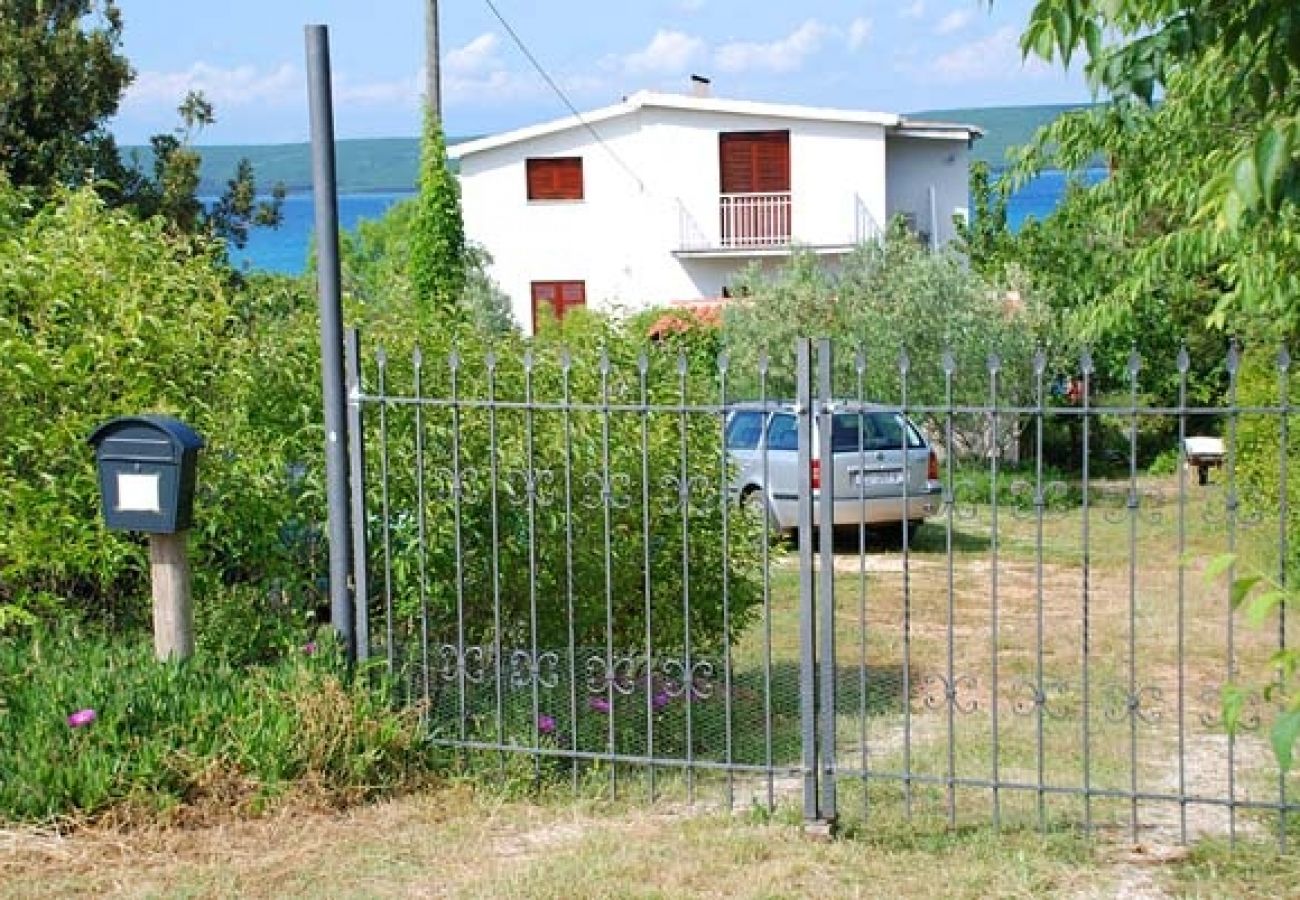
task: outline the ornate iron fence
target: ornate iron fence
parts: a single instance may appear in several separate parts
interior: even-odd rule
[[[1087,352],[1072,373],[1054,377],[1042,352],[1024,360],[987,359],[966,376],[948,351],[929,361],[904,355],[883,365],[897,391],[885,405],[861,352],[833,359],[830,343],[801,341],[788,359],[755,355],[751,372],[675,350],[492,353],[363,360],[355,333],[348,340],[355,556],[359,654],[381,661],[404,701],[422,709],[433,742],[502,759],[529,759],[535,776],[609,785],[607,790],[772,808],[797,796],[810,823],[853,817],[1065,827],[1184,841],[1207,835],[1274,837],[1285,847],[1298,810],[1290,777],[1279,773],[1266,739],[1282,693],[1279,652],[1289,648],[1285,603],[1243,625],[1237,607],[1256,578],[1287,588],[1293,553],[1289,363],[1285,352],[1243,380],[1241,353],[1232,348],[1221,371],[1229,402],[1205,407],[1188,402],[1190,361],[1184,351],[1163,374],[1178,402],[1160,406],[1142,395],[1143,361],[1132,355],[1104,395]],[[928,475],[940,502],[921,530],[871,521],[867,478],[836,488],[836,466],[816,459],[815,445],[867,461],[868,448],[837,445],[833,412],[896,412],[919,424],[938,456]],[[778,520],[747,499],[727,437],[728,418],[739,409],[790,413],[797,419],[796,535],[778,541]],[[837,500],[863,509],[858,525],[813,529],[835,519]],[[758,465],[767,485],[775,451],[763,447]],[[1193,464],[1218,467],[1201,480]]]

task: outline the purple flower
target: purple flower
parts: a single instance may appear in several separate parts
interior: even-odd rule
[[[96,710],[89,708],[76,711],[67,717],[67,723],[70,728],[79,728],[93,723],[97,717]]]
[[[314,655],[317,651],[317,645],[315,641],[310,641],[302,646],[302,652],[306,655]]]
[[[556,720],[551,716],[544,714],[540,714],[537,720],[537,726],[540,733],[547,734],[553,734],[556,728]]]
[[[589,699],[589,707],[596,712],[603,714],[609,714],[611,707],[610,703],[605,697],[594,696]]]
[[[652,701],[652,706],[655,711],[663,710],[670,702],[671,698],[669,694],[661,691],[653,696]]]

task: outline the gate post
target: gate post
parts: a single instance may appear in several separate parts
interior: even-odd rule
[[[819,585],[817,600],[820,623],[818,654],[820,666],[819,702],[820,730],[820,818],[828,827],[834,825],[837,815],[836,777],[835,773],[836,755],[837,697],[834,568],[834,525],[835,477],[832,406],[833,390],[831,340],[823,338],[818,343],[818,425],[820,456],[820,508]]]
[[[813,524],[812,461],[811,447],[813,414],[811,340],[801,338],[796,341],[796,393],[795,402],[798,456],[798,525],[799,565],[800,699],[804,818],[807,826],[821,822],[820,797],[818,791],[816,650],[816,586],[812,537]]]
[[[363,662],[368,658],[370,647],[368,605],[369,596],[368,573],[368,525],[365,507],[365,449],[361,395],[362,391],[360,362],[359,333],[354,327],[345,333],[345,372],[347,407],[347,428],[349,448],[352,562],[351,584],[353,604],[356,659]]]

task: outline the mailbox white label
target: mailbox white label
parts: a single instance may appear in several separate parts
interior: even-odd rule
[[[160,513],[160,474],[119,473],[117,477],[117,510],[124,512],[141,512]]]

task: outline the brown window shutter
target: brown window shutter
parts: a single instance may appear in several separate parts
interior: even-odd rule
[[[557,321],[562,321],[571,308],[586,306],[585,281],[546,281],[531,283],[533,330],[536,331],[542,309],[549,305]]]
[[[730,194],[781,192],[790,190],[789,131],[720,133],[721,193]]]
[[[584,195],[583,168],[583,161],[581,157],[567,157],[563,158],[531,158],[526,160],[527,196],[529,200],[582,200]]]

